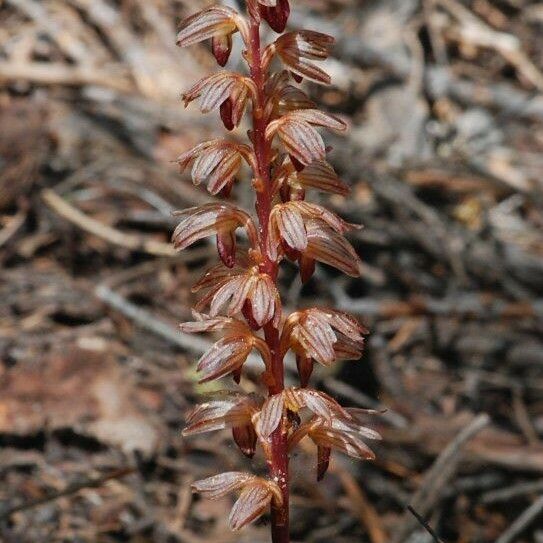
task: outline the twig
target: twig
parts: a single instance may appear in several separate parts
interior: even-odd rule
[[[427,472],[420,487],[412,497],[410,506],[418,511],[423,515],[427,515],[439,497],[446,484],[456,471],[464,444],[486,426],[490,421],[490,417],[486,414],[480,414],[472,422],[457,435],[441,453]],[[409,516],[401,525],[396,535],[392,539],[392,543],[399,543],[405,540],[412,532],[416,528],[417,520]]]
[[[543,90],[543,75],[522,49],[520,40],[515,36],[503,32],[499,32],[493,29],[472,13],[464,6],[455,0],[435,0],[439,4],[461,23],[458,29],[451,29],[449,24],[449,32],[461,41],[485,48],[494,49],[516,68],[529,81],[539,90]]]
[[[482,320],[501,319],[517,319],[522,317],[543,318],[543,298],[537,298],[520,302],[510,302],[498,297],[491,299],[465,292],[460,292],[453,296],[441,298],[422,296],[406,300],[396,299],[378,299],[369,297],[353,298],[344,292],[341,284],[337,282],[330,286],[340,309],[357,313],[368,318],[378,316],[382,318],[390,318],[420,315],[452,316],[477,318]]]
[[[136,471],[136,467],[128,467],[126,468],[120,468],[108,474],[98,477],[90,477],[81,482],[69,484],[64,490],[58,491],[42,498],[38,498],[8,509],[0,513],[0,521],[8,519],[12,515],[18,512],[25,511],[42,505],[60,498],[74,494],[83,489],[90,488],[96,488],[101,486],[106,482],[113,479],[118,479],[123,477]]]
[[[432,536],[433,540],[437,543],[443,543],[443,541],[438,537],[436,533],[431,527],[417,511],[410,505],[408,505],[407,508],[408,511],[411,512],[416,519],[427,532]]]
[[[172,324],[126,300],[123,296],[115,292],[105,284],[99,284],[95,290],[95,295],[103,302],[128,318],[142,328],[160,337],[170,343],[184,350],[199,356],[208,350],[213,344],[213,342],[202,339],[195,335],[187,334],[176,328]],[[256,354],[250,354],[247,360],[246,365],[248,369],[261,368],[261,360]]]
[[[0,247],[6,244],[17,232],[21,228],[25,222],[27,217],[27,210],[19,210],[14,216],[10,218],[7,224],[0,232]]]
[[[30,62],[0,61],[0,83],[18,80],[23,80],[45,85],[64,85],[81,86],[92,85],[110,88],[122,92],[129,92],[133,90],[133,86],[126,80],[112,74],[103,72],[93,68],[72,66],[56,62]]]
[[[148,239],[138,235],[124,233],[110,226],[105,225],[90,217],[71,205],[67,201],[50,189],[42,190],[42,198],[48,206],[61,216],[76,225],[80,228],[115,245],[132,250],[144,252],[157,256],[176,256],[177,253],[170,244]]]
[[[85,64],[90,67],[89,57],[92,55],[92,48],[84,47],[82,42],[76,38],[78,29],[70,28],[70,32],[52,10],[46,8],[47,4],[43,2],[37,2],[33,0],[7,0],[7,2],[18,9],[34,22],[37,28],[41,31],[46,33],[62,50],[67,56],[81,64]]]
[[[496,543],[510,543],[513,541],[517,540],[517,536],[529,526],[543,511],[543,494],[527,508],[511,525],[496,541]]]
[[[543,479],[531,482],[525,482],[514,485],[507,488],[502,488],[486,492],[480,498],[480,503],[489,504],[505,501],[509,501],[510,499],[532,493],[538,493],[543,492]]]
[[[338,463],[334,463],[334,471],[338,476],[352,505],[352,512],[358,516],[362,525],[367,529],[369,537],[372,543],[386,543],[387,539],[380,517],[353,476],[346,470],[340,467]]]
[[[95,290],[96,296],[102,301],[134,322],[139,326],[166,340],[170,343],[190,352],[200,355],[212,346],[212,342],[207,341],[193,335],[185,334],[164,320],[126,300],[124,297],[110,289],[107,285],[101,284]]]

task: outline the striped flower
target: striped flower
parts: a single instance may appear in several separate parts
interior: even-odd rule
[[[210,203],[201,206],[188,208],[173,214],[181,219],[173,234],[172,238],[175,249],[182,250],[201,239],[216,234],[219,255],[226,267],[233,267],[235,263],[236,247],[235,231],[241,227],[245,229],[252,244],[257,245],[257,235],[255,226],[250,216],[245,212],[229,204]]]
[[[235,532],[262,516],[271,503],[279,506],[282,502],[282,495],[277,483],[250,474],[239,472],[225,472],[193,483],[192,489],[210,499],[219,499],[233,491],[242,490],[232,509],[229,519],[230,528]]]
[[[221,72],[205,77],[198,82],[182,96],[185,106],[198,99],[201,113],[207,113],[216,109],[220,109],[221,118],[226,128],[230,130],[239,125],[245,111],[249,98],[256,96],[256,89],[251,79],[232,72],[221,71]]]
[[[232,35],[239,30],[246,44],[249,39],[249,30],[247,21],[234,10],[230,8],[222,6],[214,6],[199,12],[189,17],[182,21],[179,32],[177,36],[177,45],[181,47],[189,46],[208,39],[212,39],[212,51],[219,65],[224,66],[228,61],[232,48]]]
[[[318,32],[306,30],[285,33],[266,49],[264,62],[269,63],[274,55],[277,54],[287,68],[297,76],[306,78],[317,83],[326,84],[330,84],[331,80],[329,75],[311,61],[314,60],[320,61],[328,58],[330,49],[334,42],[334,38],[328,35]]]

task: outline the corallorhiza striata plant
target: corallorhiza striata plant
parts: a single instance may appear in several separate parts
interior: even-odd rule
[[[284,258],[298,263],[302,282],[310,280],[318,260],[354,277],[359,275],[359,257],[343,235],[354,227],[323,207],[305,200],[307,188],[346,196],[349,190],[326,161],[326,148],[316,126],[341,132],[347,128],[342,120],[318,110],[304,92],[291,83],[305,78],[319,84],[330,84],[330,77],[312,61],[326,59],[334,38],[308,29],[284,33],[290,11],[289,0],[247,0],[247,12],[245,16],[228,7],[216,6],[204,10],[183,21],[176,43],[185,47],[211,38],[213,54],[221,67],[228,62],[234,33],[241,34],[249,76],[222,70],[198,82],[183,96],[185,105],[197,100],[203,113],[218,109],[225,128],[231,130],[239,125],[248,105],[253,116],[248,145],[221,139],[207,141],[182,154],[178,160],[182,170],[191,166],[194,184],[205,182],[211,195],[228,197],[245,161],[252,171],[252,187],[255,193],[257,220],[231,203],[212,203],[178,212],[181,221],[173,234],[173,244],[180,250],[205,237],[215,234],[221,263],[206,272],[192,289],[202,295],[194,310],[194,321],[180,325],[184,332],[222,332],[223,336],[200,358],[198,365],[202,383],[230,375],[239,383],[244,362],[255,348],[266,367],[260,379],[267,392],[267,398],[233,393],[197,406],[188,416],[186,436],[230,427],[239,449],[250,458],[259,444],[269,467],[268,479],[244,472],[227,472],[196,482],[192,488],[213,500],[233,491],[241,491],[230,515],[230,527],[236,531],[271,509],[271,526],[273,543],[289,542],[289,453],[307,436],[317,445],[317,478],[322,479],[328,467],[332,448],[359,459],[371,459],[375,456],[361,438],[378,439],[378,433],[361,425],[362,410],[343,408],[329,395],[307,387],[315,362],[329,367],[336,360],[359,359],[366,331],[353,317],[337,310],[313,307],[297,311],[284,318],[277,285],[278,267]],[[296,356],[300,387],[285,387],[283,359],[290,349]],[[262,20],[281,36],[265,47],[261,43]],[[237,249],[236,230],[245,230],[248,248]],[[270,65],[278,57],[285,69],[270,74]]]

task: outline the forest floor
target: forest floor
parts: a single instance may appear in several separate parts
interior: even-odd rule
[[[363,360],[316,372],[317,385],[348,405],[378,409],[374,426],[384,435],[374,463],[357,463],[337,455],[325,480],[316,486],[313,449],[293,459],[292,534],[298,543],[421,543],[434,541],[520,543],[543,541],[543,4],[526,0],[293,0],[292,24],[331,33],[338,41],[328,66],[335,86],[309,89],[319,105],[351,119],[350,135],[331,138],[330,160],[353,190],[351,198],[332,197],[332,207],[348,220],[365,224],[351,239],[363,260],[362,279],[346,279],[323,266],[303,289],[288,265],[281,278],[287,309],[321,301],[355,313],[371,330]],[[179,333],[176,325],[190,317],[190,285],[216,257],[211,242],[174,255],[168,241],[175,223],[170,212],[209,200],[172,162],[185,149],[220,133],[216,115],[200,116],[195,108],[183,109],[179,94],[214,67],[207,45],[179,51],[175,46],[175,24],[204,4],[197,0],[7,0],[0,2],[0,540],[7,543],[92,542],[216,543],[268,541],[266,520],[235,535],[225,528],[231,498],[210,502],[191,496],[190,483],[219,471],[247,468],[226,433],[186,440],[180,436],[185,414],[192,404],[215,389],[195,383],[194,362],[208,343]],[[239,183],[234,194],[249,210],[253,205]],[[408,506],[436,531],[432,537]],[[257,384],[249,375],[241,384],[252,390]],[[242,66],[239,45],[231,66]]]

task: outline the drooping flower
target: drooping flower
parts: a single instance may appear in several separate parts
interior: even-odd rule
[[[332,449],[336,449],[354,458],[362,460],[373,460],[375,456],[374,452],[366,445],[362,438],[377,440],[382,438],[377,432],[358,423],[356,419],[346,419],[339,417],[334,417],[328,421],[319,416],[315,416],[295,430],[289,437],[289,448],[293,447],[302,439],[307,436],[316,444],[318,449],[317,472],[317,479],[321,480],[327,471]]]
[[[303,109],[316,109],[316,104],[300,88],[293,86],[290,82],[289,72],[286,70],[273,74],[266,83],[266,95],[267,99],[265,109],[267,118],[277,118],[291,111]]]
[[[294,259],[298,257],[300,251],[305,251],[308,245],[308,238],[305,225],[307,220],[321,221],[325,227],[330,227],[336,232],[342,234],[358,226],[346,222],[334,213],[319,205],[300,200],[287,202],[274,206],[270,215],[270,225],[269,250],[276,259],[277,249],[280,244],[286,253]]]
[[[302,281],[306,281],[311,275],[312,271],[307,278],[306,269],[311,270],[312,265],[311,261],[318,261],[329,265],[338,269],[349,276],[356,277],[360,277],[360,259],[352,246],[345,237],[325,225],[320,221],[310,220],[305,223],[308,241],[306,249],[300,259],[300,269]]]
[[[288,412],[296,414],[300,411],[305,408],[309,409],[314,415],[321,417],[329,423],[336,417],[347,420],[354,418],[330,396],[322,392],[311,389],[290,387],[285,389],[281,393],[273,395],[266,399],[256,419],[257,421],[255,427],[257,433],[263,440],[267,440],[278,427],[282,417]]]
[[[241,168],[243,158],[249,165],[252,161],[252,152],[248,146],[220,139],[216,139],[202,143],[180,155],[177,160],[181,171],[185,170],[192,163],[192,179],[194,184],[198,185],[206,181],[208,190],[211,194],[215,195],[220,193],[228,195]]]
[[[208,39],[212,39],[212,51],[219,65],[224,66],[227,62],[232,49],[232,35],[239,30],[246,44],[249,38],[249,30],[247,22],[239,13],[230,8],[222,6],[214,6],[199,12],[185,19],[181,24],[181,29],[177,36],[177,45],[181,47],[189,46]]]
[[[261,355],[267,369],[271,363],[271,354],[268,346],[264,340],[255,335],[245,323],[237,319],[225,317],[208,318],[204,315],[199,315],[200,320],[179,325],[182,331],[190,333],[216,331],[223,331],[225,335],[201,356],[196,369],[204,375],[198,382],[203,383],[220,378],[233,372],[235,381],[239,382],[241,374],[241,369],[252,350],[256,348]]]
[[[274,54],[278,54],[282,61],[292,72],[298,76],[306,78],[317,83],[326,84],[330,84],[330,76],[320,68],[314,64],[311,60],[325,60],[329,55],[330,48],[335,42],[334,38],[328,35],[318,32],[306,30],[285,33],[279,37],[274,43],[267,47],[264,56],[264,62],[269,63]]]
[[[272,279],[268,274],[260,272],[257,265],[253,265],[246,268],[237,268],[228,273],[219,266],[209,270],[193,288],[194,293],[204,289],[209,289],[196,306],[197,311],[209,305],[210,309],[209,314],[213,317],[223,312],[228,316],[233,316],[241,312],[247,319],[252,328],[259,329],[270,321],[277,328],[281,315],[281,303],[280,296]]]
[[[172,239],[175,249],[182,250],[199,240],[212,235],[216,235],[219,255],[226,267],[233,267],[235,262],[236,246],[235,232],[240,226],[246,230],[250,243],[255,246],[259,243],[255,226],[251,218],[247,213],[232,205],[221,203],[212,203],[190,208],[173,214],[181,219],[173,234]]]
[[[207,113],[220,107],[221,117],[227,129],[231,130],[240,123],[250,96],[256,96],[256,89],[251,79],[232,72],[221,71],[221,72],[205,77],[198,82],[182,96],[186,108],[193,101],[199,99],[199,105],[201,113]]]
[[[236,394],[230,394],[228,397],[209,401],[197,406],[188,414],[186,422],[187,425],[183,431],[183,436],[188,436],[227,428],[231,428],[233,437],[240,450],[247,456],[251,458],[255,453],[257,438],[251,418],[257,413],[260,406],[254,397]]]
[[[289,154],[296,160],[304,166],[316,161],[321,161],[325,159],[326,149],[322,138],[315,126],[326,128],[340,132],[346,130],[347,126],[343,121],[334,116],[315,109],[305,109],[290,112],[271,122],[266,129],[266,138],[269,140],[277,134],[279,139]]]
[[[298,172],[290,160],[284,160],[276,173],[274,181],[275,186],[280,190],[285,202],[292,199],[292,193],[302,194],[302,200],[306,189],[310,188],[325,192],[346,196],[350,191],[349,187],[342,181],[329,163],[323,160],[313,162],[304,167],[301,171]]]
[[[297,363],[302,386],[306,386],[313,369],[314,361],[329,367],[334,361],[360,358],[364,344],[363,334],[367,333],[366,329],[350,315],[336,310],[315,308],[311,308],[290,314],[283,328],[280,343],[280,351],[283,355],[291,348],[296,354]]]
[[[218,499],[233,491],[241,489],[240,495],[233,507],[229,519],[229,523],[232,530],[237,531],[261,516],[272,502],[276,506],[280,506],[282,502],[281,490],[275,482],[241,472],[227,472],[193,483],[192,487],[193,491],[198,492],[210,499]]]

